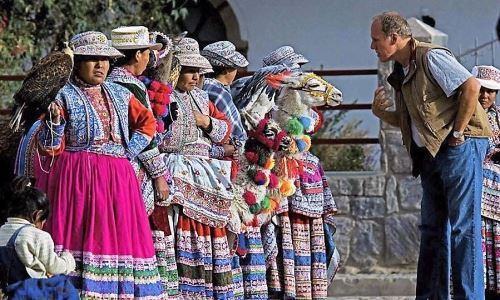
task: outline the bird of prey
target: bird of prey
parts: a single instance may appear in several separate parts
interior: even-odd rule
[[[62,87],[67,83],[73,68],[73,52],[66,42],[64,43],[60,50],[53,51],[36,63],[27,74],[20,89],[15,93],[14,98],[15,102],[14,111],[9,124],[10,128],[16,131],[21,127],[27,132],[35,121],[46,112],[50,103],[54,101],[57,94]]]

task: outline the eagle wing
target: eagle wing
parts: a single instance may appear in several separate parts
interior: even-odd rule
[[[22,123],[27,131],[33,123],[41,114],[45,112],[50,103],[54,100],[58,92],[67,82],[71,74],[73,66],[73,61],[71,55],[65,53],[60,51],[54,51],[35,64],[26,76],[21,87],[14,96],[16,106],[16,110],[11,120],[11,127],[17,129]]]

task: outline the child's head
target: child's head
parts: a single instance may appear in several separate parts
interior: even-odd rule
[[[25,219],[34,224],[39,228],[43,227],[44,222],[46,221],[50,213],[50,209],[49,202],[45,193],[31,186],[29,178],[22,176],[14,178],[11,184],[11,188],[12,194],[8,212],[9,217],[16,217]]]

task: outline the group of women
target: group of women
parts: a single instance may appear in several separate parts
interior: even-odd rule
[[[174,42],[161,33],[151,33],[143,25],[112,29],[110,42],[102,32],[90,31],[75,35],[69,42],[74,51],[74,65],[71,77],[48,108],[50,112],[29,131],[30,142],[21,146],[31,148],[20,151],[26,157],[18,157],[18,161],[30,161],[33,170],[17,170],[34,176],[36,187],[47,193],[52,210],[44,229],[52,235],[57,252],[70,252],[76,260],[76,270],[69,275],[82,298],[127,299],[228,299],[269,298],[268,289],[277,297],[326,298],[327,276],[326,259],[307,263],[307,252],[297,263],[297,279],[291,274],[274,274],[274,290],[267,286],[264,259],[257,263],[255,269],[249,260],[244,273],[240,264],[245,255],[237,251],[239,243],[253,245],[242,234],[246,228],[230,208],[234,197],[232,186],[247,136],[237,109],[232,101],[229,87],[236,75],[237,69],[248,66],[248,62],[228,40],[214,43],[200,51],[198,43],[192,38],[183,38]],[[308,61],[288,49],[284,53],[293,68]],[[296,290],[286,292],[286,279],[298,281]],[[158,69],[170,55],[166,75]],[[214,73],[202,86],[200,73]],[[313,238],[326,239],[321,221],[317,230],[321,235]],[[281,252],[281,260],[290,259],[289,254]],[[318,177],[323,192],[324,177]]]

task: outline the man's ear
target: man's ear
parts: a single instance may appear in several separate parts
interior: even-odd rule
[[[391,43],[394,44],[396,43],[397,39],[397,34],[393,33],[391,35]]]

